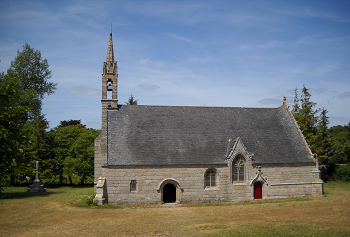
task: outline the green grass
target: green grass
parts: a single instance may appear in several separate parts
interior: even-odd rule
[[[0,236],[154,236],[350,236],[350,183],[344,183],[328,182],[324,187],[326,195],[320,196],[310,196],[271,200],[256,200],[240,202],[198,203],[169,206],[163,205],[136,205],[122,206],[106,205],[97,207],[93,205],[87,205],[86,200],[93,195],[93,188],[89,187],[80,188],[72,187],[48,188],[46,193],[28,193],[26,187],[11,187],[5,188],[4,196],[0,198]]]

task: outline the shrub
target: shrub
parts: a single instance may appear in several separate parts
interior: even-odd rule
[[[86,205],[90,205],[97,206],[97,203],[95,202],[93,202],[94,197],[95,199],[96,193],[93,193],[88,199],[87,197],[86,204]]]
[[[350,182],[350,166],[349,164],[347,165],[340,165],[336,168],[334,177],[335,179],[336,180],[346,182]]]

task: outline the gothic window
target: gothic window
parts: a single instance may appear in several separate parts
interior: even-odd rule
[[[238,156],[234,161],[232,165],[232,181],[235,182],[243,182],[245,179],[245,161],[243,157],[242,156]]]
[[[207,187],[211,187],[216,186],[216,174],[215,170],[211,169],[208,169],[205,174],[205,186]]]
[[[131,180],[130,187],[130,191],[132,192],[135,191],[133,192],[137,191],[136,188],[136,184],[137,184],[136,180]]]

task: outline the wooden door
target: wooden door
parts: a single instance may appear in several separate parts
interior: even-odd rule
[[[256,182],[258,183],[254,183],[254,199],[262,199],[262,183],[260,182]]]

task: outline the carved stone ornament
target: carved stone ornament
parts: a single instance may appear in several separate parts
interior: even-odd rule
[[[227,153],[225,157],[227,162],[229,160],[233,161],[232,160],[238,155],[241,155],[246,158],[249,158],[250,160],[254,160],[253,159],[254,154],[249,153],[243,143],[239,136],[238,138],[234,140],[230,139],[229,140],[227,151]],[[231,142],[234,142],[233,146],[232,146],[230,150]]]
[[[255,167],[259,170],[256,171],[256,176],[251,180],[250,185],[251,187],[253,183],[260,177],[266,184],[267,185],[268,185],[267,181],[267,177],[264,177],[262,176],[263,172],[261,170],[262,167],[260,166]]]

